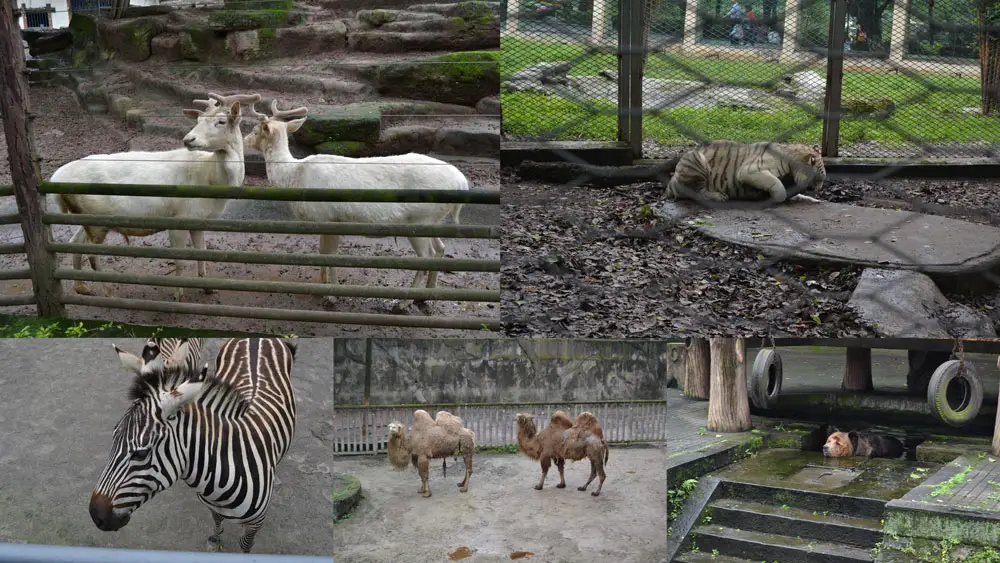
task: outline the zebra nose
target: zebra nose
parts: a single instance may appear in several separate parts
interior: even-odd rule
[[[95,492],[92,496],[89,508],[90,515],[97,528],[103,531],[113,531],[121,528],[123,524],[120,519],[115,516],[112,510],[111,501],[110,497]]]

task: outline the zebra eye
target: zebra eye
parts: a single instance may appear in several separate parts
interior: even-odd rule
[[[131,455],[129,459],[135,461],[144,458],[148,454],[149,450],[147,449],[141,449],[134,451]]]

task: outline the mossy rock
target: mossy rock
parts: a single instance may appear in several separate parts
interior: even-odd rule
[[[97,23],[93,16],[85,13],[77,12],[73,12],[69,24],[69,30],[73,37],[73,44],[78,47],[88,44],[96,44],[99,38]]]
[[[210,28],[216,30],[236,31],[280,27],[296,22],[295,14],[286,9],[270,9],[268,10],[219,10],[211,13],[208,22]]]
[[[151,44],[153,38],[164,30],[164,23],[158,18],[138,18],[130,20],[104,20],[99,25],[102,46],[113,51],[116,57],[133,62],[145,61],[152,55]]]
[[[356,141],[326,141],[313,147],[316,153],[353,157],[362,156],[369,153],[371,149],[369,145],[365,143]]]
[[[500,88],[499,65],[499,51],[460,52],[424,59],[391,63],[375,66],[368,74],[382,96],[394,96],[473,106],[482,98],[496,94]],[[446,62],[451,64],[432,64]]]
[[[895,107],[893,100],[887,97],[883,97],[861,98],[844,96],[841,103],[842,110],[851,112],[857,114],[873,114],[885,112],[891,112]]]
[[[377,142],[381,133],[381,111],[375,106],[366,104],[359,106],[346,106],[335,111],[309,116],[301,128],[294,134],[297,142],[304,145],[314,147],[323,143],[351,141],[367,144],[373,144]]]
[[[214,31],[210,29],[198,27],[190,27],[181,31],[180,36],[180,43],[181,55],[185,60],[200,61],[205,61],[209,59],[212,52],[215,35]]]
[[[377,28],[385,24],[396,20],[398,12],[397,10],[373,9],[375,10],[364,10],[360,11],[355,15],[358,20]]]
[[[333,476],[333,490],[334,520],[338,520],[349,513],[360,502],[362,494],[361,483],[356,477],[344,474],[335,473]]]
[[[473,21],[480,20],[484,18],[492,19],[496,18],[496,12],[487,2],[476,1],[459,2],[452,10],[450,15],[463,18],[468,21]]]
[[[224,5],[228,8],[239,10],[249,7],[255,10],[292,10],[295,6],[294,0],[225,0]]]

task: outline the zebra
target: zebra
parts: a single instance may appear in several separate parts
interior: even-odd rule
[[[261,528],[272,494],[276,467],[286,453],[294,432],[296,408],[290,375],[297,347],[292,342],[276,338],[246,338],[226,340],[217,357],[215,374],[210,378],[207,363],[199,371],[189,360],[197,355],[190,339],[180,341],[164,361],[156,361],[160,355],[148,342],[143,351],[143,362],[128,394],[132,403],[114,429],[110,455],[91,497],[89,511],[94,524],[102,531],[117,531],[127,524],[132,513],[145,502],[180,479],[196,490],[201,501],[211,510],[215,527],[205,546],[208,551],[222,551],[223,520],[233,520],[244,527],[239,543],[244,554],[251,551],[256,533]],[[164,341],[151,343],[166,351]]]
[[[197,369],[201,361],[201,357],[204,346],[204,340],[199,338],[152,338],[144,345],[141,358],[119,348],[114,343],[112,346],[124,367],[138,375],[147,374],[157,368],[161,368],[165,362],[173,362],[182,361],[186,370],[193,371]],[[173,357],[184,342],[189,344],[184,355],[177,358]]]

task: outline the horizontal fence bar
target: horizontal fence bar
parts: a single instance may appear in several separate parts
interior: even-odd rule
[[[45,194],[60,194],[113,195],[159,197],[198,198],[317,202],[450,203],[500,205],[500,191],[488,190],[395,189],[393,189],[291,188],[252,186],[181,185],[65,183],[42,182],[39,191]]]
[[[45,245],[50,252],[130,257],[244,263],[274,264],[300,266],[333,266],[338,267],[400,269],[434,271],[500,272],[500,260],[406,257],[379,257],[375,256],[361,257],[342,255],[292,254],[238,251],[230,251],[120,246],[68,243],[49,243]]]
[[[0,255],[21,254],[25,253],[25,247],[23,243],[11,243],[9,244],[0,244]]]
[[[18,270],[10,270],[4,271],[0,270],[0,280],[18,280],[31,279],[31,273],[30,269],[20,269]]]
[[[12,296],[0,296],[0,306],[8,306],[31,305],[36,304],[36,299],[34,295],[16,295]]]
[[[19,214],[10,214],[6,215],[0,215],[0,225],[13,224],[18,224],[21,222],[21,218]]]
[[[209,552],[195,552],[165,551],[64,546],[0,543],[0,563],[49,563],[57,561],[61,563],[134,563],[140,561],[144,563],[290,563],[331,563],[331,556],[272,555],[268,554],[244,554]]]
[[[171,230],[193,230],[223,232],[295,234],[385,237],[395,236],[404,237],[430,237],[496,239],[500,237],[500,227],[491,225],[477,225],[379,224],[293,221],[206,219],[147,217],[133,217],[106,215],[69,214],[44,214],[41,221],[46,224],[82,225],[106,227],[111,229],[124,228]]]
[[[71,269],[57,269],[53,275],[56,279],[173,287],[238,291],[284,293],[322,296],[430,300],[500,302],[500,291],[467,289],[350,286],[313,283],[202,278],[177,276],[141,275],[110,272],[75,271]]]
[[[556,402],[452,404],[390,405],[369,406],[341,412],[342,406],[338,405],[334,407],[334,454],[339,455],[367,455],[383,453],[387,450],[388,424],[392,421],[403,421],[406,426],[412,425],[413,407],[424,409],[433,417],[443,408],[462,419],[463,425],[475,433],[477,447],[506,447],[517,446],[517,414],[522,412],[534,415],[536,427],[540,430],[546,426],[552,414],[557,410],[563,410],[572,418],[584,410],[592,412],[601,424],[605,439],[610,443],[660,442],[667,440],[667,406],[664,400],[612,401],[590,402],[560,401]]]
[[[283,309],[158,301],[77,295],[69,294],[61,298],[62,304],[117,309],[138,310],[167,313],[287,321],[364,325],[454,329],[463,330],[482,330],[499,331],[501,320],[488,318],[434,317],[403,315],[350,313]]]
[[[418,409],[430,407],[438,408],[449,407],[461,407],[500,406],[504,407],[511,406],[545,406],[555,404],[551,402],[496,402],[494,403],[445,403],[423,404],[373,404],[367,405],[345,404],[337,404],[335,409],[339,409],[409,408]],[[615,405],[650,404],[667,405],[667,400],[608,400],[604,401],[573,401],[569,404],[576,406]]]

